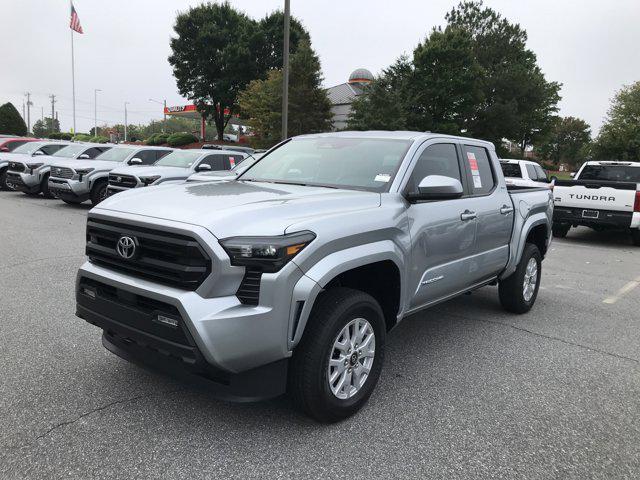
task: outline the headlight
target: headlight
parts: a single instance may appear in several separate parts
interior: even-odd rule
[[[270,273],[278,271],[316,238],[315,234],[309,231],[305,231],[286,235],[270,237],[233,237],[221,240],[220,243],[230,257],[232,265],[260,267],[262,271]]]
[[[144,186],[148,186],[152,184],[156,181],[162,177],[160,175],[156,175],[154,176],[143,176],[139,177]]]
[[[27,169],[29,169],[31,174],[33,174],[33,171],[43,166],[45,164],[43,163],[36,163],[32,164],[26,164]]]

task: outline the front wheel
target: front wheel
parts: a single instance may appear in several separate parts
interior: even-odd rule
[[[561,238],[565,238],[570,230],[570,226],[568,225],[553,225],[552,229],[553,235],[554,237]]]
[[[309,318],[302,340],[295,350],[290,364],[289,391],[296,406],[318,421],[327,423],[339,421],[354,414],[365,404],[375,388],[383,365],[386,331],[382,310],[376,300],[366,293],[346,288],[334,288],[323,293],[318,299]]]
[[[635,246],[640,246],[640,229],[634,229],[631,231],[632,241]]]
[[[48,182],[49,178],[49,174],[46,174],[44,178],[41,183],[40,190],[40,191],[45,198],[51,199],[55,198],[49,189]]]
[[[6,176],[7,168],[5,168],[0,170],[0,190],[11,190],[9,187],[6,182]]]
[[[100,181],[95,183],[91,191],[90,195],[90,199],[93,206],[95,206],[107,198],[107,191],[108,183],[105,181]]]
[[[502,306],[508,311],[521,314],[529,311],[532,307],[537,297],[541,279],[541,265],[542,257],[536,245],[528,243],[525,246],[520,262],[517,267],[515,272],[507,278],[501,281],[499,285],[499,296]]]

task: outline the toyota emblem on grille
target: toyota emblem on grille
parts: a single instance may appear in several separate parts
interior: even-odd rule
[[[137,242],[134,237],[126,236],[121,236],[118,241],[116,247],[117,252],[122,258],[127,259],[131,259],[135,256],[137,249]]]

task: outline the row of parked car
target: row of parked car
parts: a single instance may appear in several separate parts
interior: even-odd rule
[[[153,146],[77,143],[20,138],[22,139],[4,139],[0,144],[0,188],[20,191],[30,195],[43,195],[49,198],[57,198],[69,204],[78,204],[89,200],[95,206],[110,195],[133,188],[172,183],[221,180],[237,175],[250,166],[261,155],[246,148],[223,149],[212,145],[202,149],[184,150]]]

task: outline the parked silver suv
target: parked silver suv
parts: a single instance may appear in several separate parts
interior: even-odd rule
[[[159,188],[134,189],[109,198],[89,213],[86,251],[90,260],[78,272],[76,292],[77,316],[103,329],[103,346],[121,357],[211,381],[220,396],[244,400],[272,397],[288,391],[297,405],[319,421],[337,421],[359,410],[372,393],[382,369],[388,332],[412,313],[483,286],[498,284],[499,298],[505,309],[522,314],[533,307],[540,285],[542,261],[550,243],[553,201],[550,189],[536,188],[508,191],[493,144],[479,140],[419,132],[342,132],[298,137],[285,142],[269,152],[235,180],[216,183],[186,183]]]
[[[90,199],[95,206],[106,197],[109,172],[123,165],[129,165],[139,168],[146,165],[151,165],[174,150],[170,148],[146,146],[125,145],[117,146],[93,159],[79,159],[52,163],[51,172],[48,184],[50,191],[57,197],[69,204],[78,204]]]
[[[236,151],[224,150],[203,150],[191,149],[189,150],[176,150],[151,166],[143,168],[132,168],[124,167],[114,170],[109,177],[109,186],[108,194],[111,195],[128,189],[159,185],[161,184],[182,183],[191,175],[196,172],[228,170],[244,159],[248,154]]]

